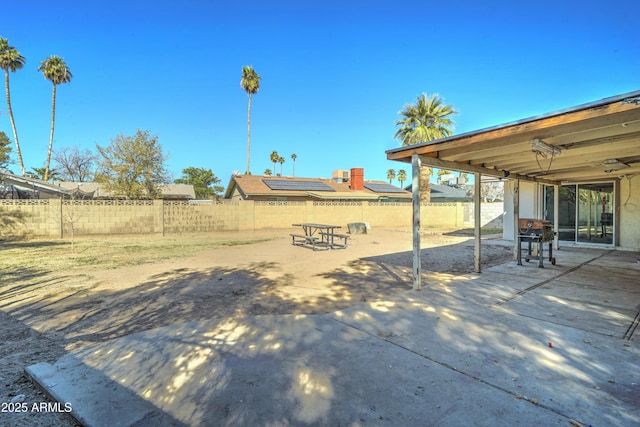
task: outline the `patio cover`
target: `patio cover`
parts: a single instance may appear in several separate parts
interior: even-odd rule
[[[640,90],[559,111],[442,139],[385,151],[388,159],[412,164],[413,174],[414,226],[414,288],[420,288],[419,223],[419,190],[417,175],[420,165],[474,173],[476,177],[476,218],[479,219],[479,177],[483,175],[555,185],[565,182],[593,181],[640,174]],[[476,271],[480,271],[480,233],[478,220],[476,224]],[[540,142],[548,147],[545,154],[536,153],[534,149]]]

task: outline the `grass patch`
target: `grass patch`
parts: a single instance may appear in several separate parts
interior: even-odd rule
[[[176,259],[190,256],[207,249],[225,246],[250,245],[270,239],[224,239],[200,236],[182,236],[178,237],[119,237],[103,239],[87,238],[77,238],[73,245],[69,241],[33,240],[0,244],[0,269],[6,273],[15,272],[72,272],[79,269],[96,268],[114,268],[159,262],[168,259]]]

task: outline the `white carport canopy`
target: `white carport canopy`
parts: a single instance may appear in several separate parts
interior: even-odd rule
[[[619,174],[640,174],[640,90],[564,110],[490,128],[453,136],[447,138],[386,151],[387,159],[411,163],[413,172],[413,187],[414,288],[420,289],[420,248],[419,167],[423,165],[443,169],[462,171],[475,174],[475,267],[477,272],[481,271],[480,258],[480,211],[479,188],[481,175],[517,180],[524,180],[557,186],[566,182],[577,182],[609,179]],[[514,217],[517,225],[519,207],[516,201],[514,208]]]

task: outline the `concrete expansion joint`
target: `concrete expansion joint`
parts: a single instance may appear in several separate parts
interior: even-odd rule
[[[596,260],[606,255],[607,251],[601,254],[561,273],[556,276],[554,276],[543,281],[533,285],[518,292],[509,297],[501,299],[502,300],[494,304],[496,305],[502,305],[514,299],[524,295],[529,292],[547,284],[571,273]]]

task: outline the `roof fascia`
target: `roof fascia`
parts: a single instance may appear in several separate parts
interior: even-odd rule
[[[334,194],[332,195],[328,194],[325,196],[317,193],[309,192],[307,194],[312,197],[324,200],[378,200],[382,196],[372,195],[362,195],[358,196],[354,195],[344,195]]]

